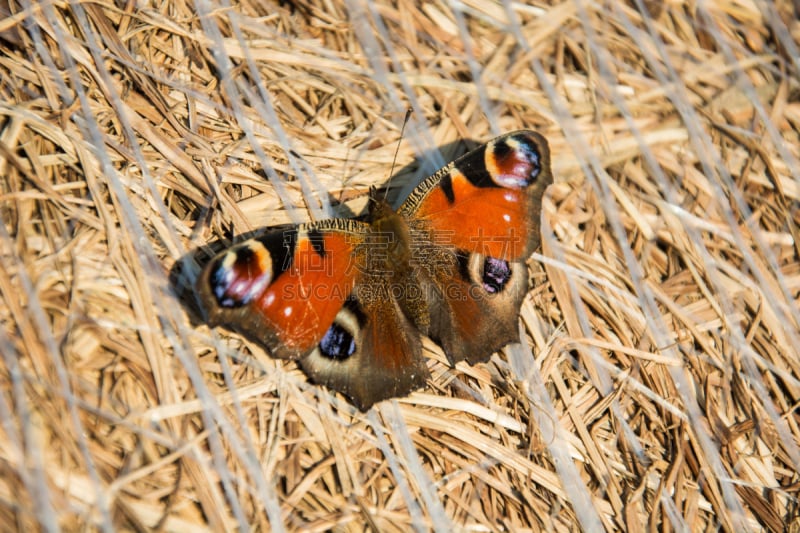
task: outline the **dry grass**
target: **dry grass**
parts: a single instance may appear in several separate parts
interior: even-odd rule
[[[800,479],[800,230],[800,29],[796,4],[786,1],[654,2],[645,17],[635,3],[383,2],[196,3],[38,3],[11,1],[0,24],[0,385],[0,522],[2,529],[249,530],[553,530],[798,530]],[[462,140],[481,141],[521,126],[539,130],[550,138],[557,178],[544,203],[543,251],[530,262],[535,285],[521,315],[525,343],[508,348],[485,365],[449,367],[437,346],[427,342],[433,378],[426,389],[360,414],[341,398],[308,383],[295,364],[273,360],[237,335],[203,326],[185,289],[213,244],[267,225],[357,211],[368,186],[387,182],[405,108],[415,111],[401,144],[393,187],[404,190],[466,148]]]

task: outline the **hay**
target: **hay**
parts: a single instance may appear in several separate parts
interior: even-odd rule
[[[335,530],[688,530],[798,530],[800,357],[800,86],[800,28],[796,3],[747,1],[597,4],[573,1],[552,4],[303,2],[275,3],[35,3],[11,1],[0,21],[0,353],[0,522],[4,529]],[[189,288],[201,261],[232,238],[268,225],[358,213],[369,186],[387,184],[405,109],[413,109],[390,185],[396,197],[474,143],[525,126],[549,137],[557,179],[544,204],[543,248],[530,264],[534,287],[521,313],[524,340],[481,365],[450,368],[437,345],[425,341],[433,377],[427,388],[360,414],[339,396],[309,384],[294,363],[277,361],[233,332],[206,328],[192,304]]]

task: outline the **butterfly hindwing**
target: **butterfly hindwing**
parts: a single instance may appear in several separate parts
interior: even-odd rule
[[[392,397],[406,395],[411,391],[424,385],[429,373],[423,358],[420,333],[403,311],[398,302],[390,297],[386,300],[366,299],[360,302],[355,296],[346,302],[334,323],[330,342],[323,342],[305,358],[300,360],[300,364],[313,381],[343,393],[352,399],[356,406],[364,411],[376,402]]]
[[[523,261],[509,262],[473,253],[458,255],[458,268],[446,282],[440,285],[440,292],[449,296],[431,302],[429,336],[440,345],[451,362],[465,360],[471,364],[486,360],[495,352],[512,342],[519,342],[518,316],[520,307],[528,289],[528,267]]]

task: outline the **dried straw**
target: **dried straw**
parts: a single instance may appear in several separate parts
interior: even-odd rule
[[[796,1],[557,3],[266,2],[40,3],[13,0],[0,6],[0,353],[0,523],[5,530],[379,530],[766,530],[799,530],[800,270],[800,29]],[[534,128],[549,137],[557,180],[544,203],[542,251],[531,262],[533,289],[521,312],[524,341],[480,365],[449,368],[438,346],[425,341],[433,377],[426,389],[361,414],[340,397],[309,383],[294,363],[277,361],[236,334],[204,326],[188,291],[209,246],[264,226],[359,212],[369,186],[386,184],[399,141],[398,170],[390,183],[396,197],[474,143],[517,128]],[[403,140],[398,135],[406,107],[414,110]]]

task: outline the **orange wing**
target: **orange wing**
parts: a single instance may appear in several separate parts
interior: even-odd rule
[[[366,225],[353,220],[336,219],[272,232],[237,245],[215,257],[202,272],[197,284],[201,300],[211,325],[223,324],[231,327],[269,348],[272,354],[278,357],[295,359],[305,355],[315,348],[330,327],[352,291],[359,273],[356,250],[366,230]]]
[[[540,206],[543,192],[553,180],[547,141],[540,134],[530,131],[518,131],[501,136],[456,160],[421,183],[401,207],[399,212],[408,218],[422,220],[430,232],[433,243],[504,260],[525,259],[538,246]]]

